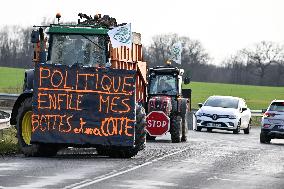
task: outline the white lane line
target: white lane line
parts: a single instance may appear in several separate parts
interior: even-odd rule
[[[108,173],[109,174],[102,175],[98,177],[92,178],[94,179],[89,179],[76,183],[73,184],[69,186],[64,187],[64,189],[68,189],[70,188],[74,189],[78,189],[89,186],[96,183],[112,178],[129,172],[140,168],[151,164],[158,161],[166,158],[173,155],[180,153],[190,148],[188,146],[187,148],[177,151],[171,153],[161,157],[154,159],[150,161],[134,167],[127,169],[123,171],[112,174]]]

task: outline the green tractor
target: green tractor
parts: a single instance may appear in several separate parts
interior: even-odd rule
[[[95,147],[98,154],[113,157],[129,158],[134,156],[145,147],[146,133],[145,129],[146,123],[146,113],[140,102],[146,100],[146,63],[142,61],[142,47],[139,34],[128,31],[128,35],[132,36],[132,49],[124,46],[113,48],[108,33],[112,29],[119,28],[125,32],[124,24],[118,25],[115,19],[105,15],[88,16],[80,13],[78,23],[70,25],[59,24],[60,14],[56,15],[59,23],[46,26],[39,26],[32,32],[31,41],[34,46],[34,69],[25,71],[23,92],[16,101],[13,108],[10,121],[11,125],[16,125],[19,148],[25,156],[55,156],[60,149],[68,147]]]

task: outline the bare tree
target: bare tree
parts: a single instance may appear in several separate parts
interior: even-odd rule
[[[246,49],[242,50],[242,53],[247,56],[247,64],[248,64],[252,65],[255,69],[253,73],[259,76],[259,84],[262,85],[264,84],[264,77],[268,68],[273,64],[277,64],[283,60],[282,51],[283,53],[283,48],[281,48],[278,44],[271,42],[262,41],[254,46],[254,47],[250,49]]]
[[[175,66],[185,68],[186,74],[198,80],[198,77],[202,77],[197,70],[202,67],[199,65],[207,64],[210,59],[208,54],[203,47],[200,42],[196,40],[192,40],[187,37],[180,37],[176,34],[164,34],[162,35],[157,35],[153,37],[153,43],[148,47],[144,48],[144,59],[148,62],[150,67],[161,65],[164,65],[165,61],[167,61],[170,57],[170,49],[175,42],[181,42],[183,47],[182,56],[182,65],[175,64]],[[201,72],[205,75],[207,73]],[[194,70],[194,72],[191,71]]]

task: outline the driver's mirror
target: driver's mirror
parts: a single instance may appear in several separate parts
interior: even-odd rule
[[[184,80],[184,84],[189,84],[190,82],[190,78],[189,77],[185,77]]]
[[[39,31],[35,30],[33,30],[31,34],[31,43],[35,43],[39,42]]]
[[[204,105],[202,103],[198,103],[198,105],[200,108]]]

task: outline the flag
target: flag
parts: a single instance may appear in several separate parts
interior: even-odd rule
[[[181,42],[178,42],[173,44],[171,49],[170,50],[171,57],[170,59],[174,61],[178,64],[181,64],[181,58],[182,46]]]
[[[108,31],[108,34],[110,38],[111,42],[113,48],[116,48],[122,46],[128,46],[126,47],[131,48],[132,46],[132,38],[131,25],[130,23],[125,25],[113,28],[113,29]]]

